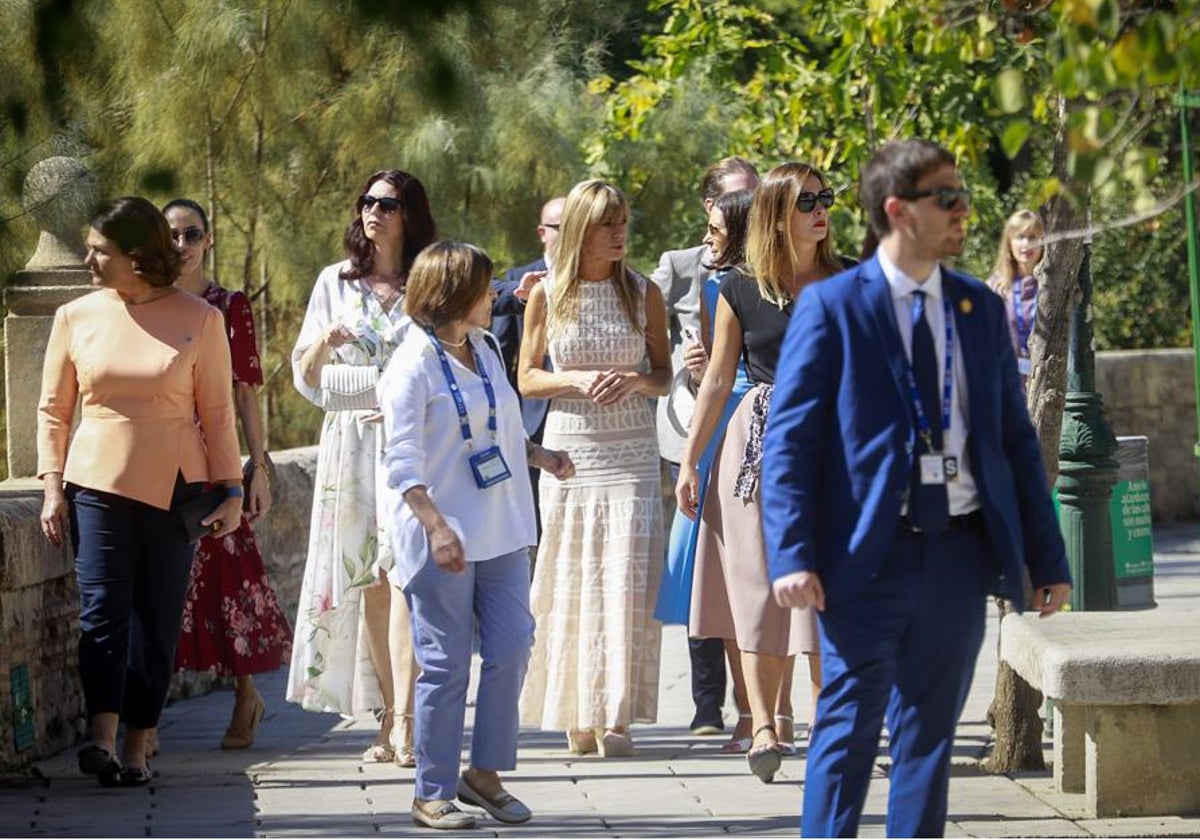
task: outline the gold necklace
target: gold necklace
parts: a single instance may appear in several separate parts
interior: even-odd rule
[[[451,342],[438,336],[439,343],[446,347],[456,349],[460,349],[466,346],[470,336],[465,336],[460,342]]]

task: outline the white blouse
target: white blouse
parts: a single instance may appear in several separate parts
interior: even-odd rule
[[[403,588],[429,558],[425,531],[403,499],[403,492],[422,484],[445,519],[460,535],[468,563],[488,560],[537,543],[534,506],[519,399],[509,383],[501,360],[494,348],[495,339],[482,330],[472,329],[469,335],[493,387],[497,406],[496,442],[513,476],[488,488],[479,488],[467,458],[492,446],[492,434],[487,428],[489,408],[482,378],[448,353],[447,357],[469,416],[473,448],[469,449],[462,436],[458,413],[437,353],[427,332],[414,325],[393,355],[377,386],[386,438],[383,460],[388,486],[397,492],[389,493],[389,519],[397,565],[390,576],[393,584]]]

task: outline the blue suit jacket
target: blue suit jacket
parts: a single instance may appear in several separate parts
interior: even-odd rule
[[[905,372],[906,355],[897,326],[890,288],[876,258],[828,280],[810,285],[800,297],[782,349],[765,438],[762,476],[763,524],[771,579],[802,570],[818,572],[830,604],[851,602],[878,571],[890,552],[912,470],[916,436]],[[996,591],[1024,607],[1022,564],[1027,567],[1034,587],[1070,581],[1064,546],[1051,502],[1037,438],[1025,405],[1001,299],[978,280],[943,268],[943,289],[953,307],[957,339],[963,352],[969,398],[967,447],[999,576]]]

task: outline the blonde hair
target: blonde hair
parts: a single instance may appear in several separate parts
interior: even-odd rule
[[[825,176],[811,164],[800,162],[788,162],[775,167],[767,173],[755,191],[749,214],[749,226],[746,247],[746,261],[758,285],[762,298],[782,308],[792,299],[789,289],[797,272],[789,217],[809,175],[816,176],[823,190],[829,186]],[[831,226],[826,236],[816,246],[816,265],[830,275],[843,271],[843,267],[833,250]]]
[[[988,284],[1001,295],[1007,295],[1011,290],[1018,268],[1011,246],[1013,240],[1020,235],[1031,235],[1041,238],[1045,232],[1044,222],[1036,212],[1026,209],[1020,209],[1011,215],[1005,223],[999,245],[995,266]],[[1042,259],[1046,253],[1042,247]]]
[[[563,208],[558,238],[551,251],[552,277],[549,290],[548,335],[553,336],[560,334],[564,326],[579,321],[580,285],[579,268],[583,258],[583,247],[589,233],[598,225],[609,224],[629,217],[629,205],[624,195],[616,186],[600,180],[594,179],[577,183],[568,194]],[[613,263],[610,281],[615,287],[621,308],[629,322],[639,333],[644,331],[640,316],[642,297],[637,281],[622,259]]]

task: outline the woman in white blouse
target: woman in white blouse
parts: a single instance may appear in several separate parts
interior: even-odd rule
[[[497,772],[515,768],[518,733],[518,702],[531,648],[534,624],[529,608],[530,548],[537,540],[528,464],[539,467],[565,480],[574,470],[568,455],[531,444],[525,437],[518,398],[509,383],[495,342],[483,329],[490,324],[492,262],[484,252],[471,245],[439,241],[417,256],[410,273],[404,307],[414,323],[378,384],[386,435],[384,459],[388,485],[396,489],[390,519],[396,564],[389,576],[410,601],[420,673],[416,689],[416,775],[412,819],[431,828],[469,828],[475,819],[454,806],[454,797],[482,808],[502,823],[524,823],[532,815],[527,807],[504,790]],[[482,664],[469,768],[458,777],[473,634],[478,626]]]

